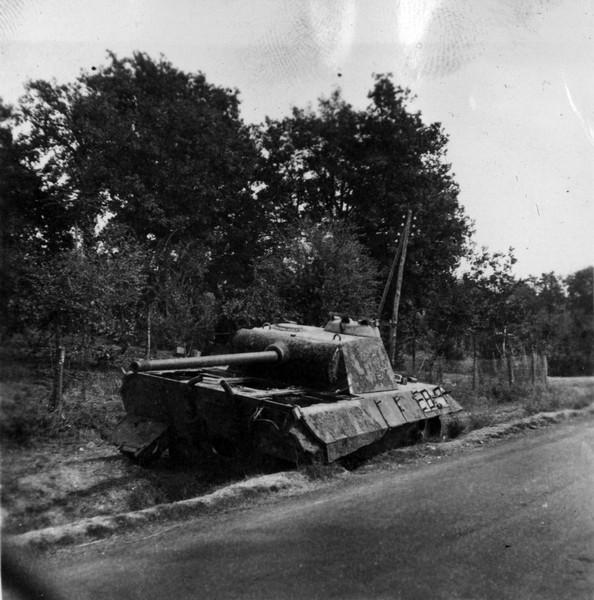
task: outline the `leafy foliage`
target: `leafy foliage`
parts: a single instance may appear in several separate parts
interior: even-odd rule
[[[594,334],[593,330],[592,267],[584,269],[564,279],[552,273],[544,273],[539,277],[519,279],[513,273],[514,257],[512,249],[507,253],[490,253],[484,248],[472,256],[466,271],[448,287],[443,303],[436,312],[429,311],[426,317],[426,331],[430,346],[436,355],[458,359],[469,353],[485,358],[499,357],[534,352],[549,356],[551,375],[573,375],[594,373]]]
[[[211,85],[202,73],[182,73],[163,58],[155,61],[142,52],[121,60],[109,52],[108,64],[65,85],[44,81],[30,82],[17,110],[0,103],[0,215],[3,225],[0,301],[7,333],[28,328],[69,336],[72,342],[87,347],[98,335],[123,344],[144,335],[160,345],[205,348],[222,314],[234,327],[284,319],[321,324],[331,312],[362,316],[376,315],[378,280],[383,280],[393,258],[403,216],[410,208],[415,216],[415,231],[408,248],[398,326],[400,344],[451,357],[475,352],[487,357],[525,350],[549,353],[558,372],[583,373],[593,371],[592,267],[563,280],[552,273],[519,281],[513,273],[514,253],[469,252],[471,225],[458,202],[458,187],[446,158],[447,138],[439,123],[427,124],[408,107],[415,100],[410,91],[394,85],[391,75],[376,75],[365,110],[355,110],[338,91],[319,101],[317,110],[294,108],[289,117],[249,129],[239,118],[239,91]],[[459,278],[455,271],[464,257],[470,264]]]
[[[10,280],[19,280],[4,296],[29,295],[23,303],[12,302],[9,315],[17,325],[32,324],[71,333],[75,322],[91,335],[105,330],[106,335],[121,337],[124,318],[127,337],[149,326],[158,345],[187,341],[195,346],[205,343],[217,313],[215,296],[245,281],[267,220],[249,185],[258,153],[248,131],[239,118],[238,91],[210,85],[203,74],[186,74],[162,58],[156,62],[142,52],[121,60],[109,52],[109,64],[91,73],[83,72],[74,83],[62,85],[45,81],[29,82],[15,119],[7,107],[2,116],[19,125],[19,134],[14,141],[10,128],[2,129],[2,162],[14,168],[5,189],[15,198],[5,210],[9,218],[9,240],[15,240]],[[111,288],[126,308],[119,307],[106,295]],[[116,332],[110,323],[114,312],[120,314]],[[49,291],[44,297],[35,291],[43,286]],[[59,288],[70,289],[60,298]]]
[[[0,216],[2,223],[2,247],[13,247],[20,243],[34,244],[41,250],[51,251],[71,247],[72,240],[68,230],[70,225],[62,206],[52,201],[44,189],[39,173],[26,164],[23,148],[14,139],[13,132],[16,122],[16,116],[12,107],[4,105],[0,100],[0,171],[3,175],[0,179]]]
[[[255,238],[261,213],[249,190],[250,174],[256,159],[255,148],[238,115],[238,92],[210,85],[203,74],[188,74],[180,71],[163,59],[154,61],[144,53],[135,53],[132,58],[120,59],[110,52],[110,64],[92,73],[83,73],[74,84],[62,85],[40,81],[30,82],[21,109],[21,122],[27,124],[28,132],[21,137],[20,143],[29,166],[41,174],[44,189],[56,203],[66,209],[82,240],[92,239],[98,219],[110,218],[107,226],[125,225],[145,244],[167,240],[173,243],[198,239],[210,250],[209,260],[217,278],[227,270],[236,275],[250,255],[244,251]]]
[[[412,99],[410,92],[394,85],[390,76],[378,75],[369,97],[371,102],[366,110],[357,111],[343,100],[340,91],[335,91],[329,99],[320,99],[318,111],[293,109],[292,116],[279,121],[267,120],[256,134],[264,156],[257,174],[263,183],[257,197],[270,206],[276,201],[275,217],[278,223],[291,223],[302,218],[344,221],[353,228],[374,259],[387,269],[392,259],[402,217],[410,207],[416,216],[417,234],[410,246],[406,268],[403,306],[408,313],[423,306],[427,298],[438,293],[464,254],[469,224],[457,199],[458,189],[445,158],[447,138],[437,123],[425,126],[419,113],[408,112],[407,105]]]
[[[11,323],[26,327],[54,332],[59,336],[69,335],[72,345],[82,349],[83,353],[88,353],[92,341],[98,336],[104,336],[126,345],[131,339],[135,330],[137,308],[146,280],[142,250],[120,239],[119,251],[91,250],[80,248],[47,255],[31,252],[12,256],[13,261],[12,272],[16,274],[17,287],[8,307]]]
[[[566,278],[567,292],[565,329],[562,333],[560,341],[551,361],[551,374],[572,375],[594,375],[594,267],[589,267],[576,272]]]
[[[340,223],[326,223],[316,224],[306,221],[302,225],[290,228],[286,237],[279,241],[276,250],[263,257],[256,265],[253,284],[227,306],[227,314],[240,325],[260,325],[262,319],[270,321],[289,320],[310,324],[323,324],[331,313],[367,316],[374,313],[378,278],[378,268],[350,228]]]

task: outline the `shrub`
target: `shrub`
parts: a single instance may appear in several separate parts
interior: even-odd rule
[[[512,386],[498,382],[491,386],[489,395],[498,403],[501,404],[510,403],[527,398],[533,394],[534,390],[531,386],[520,384],[515,384]]]
[[[523,406],[523,410],[526,416],[530,416],[542,412],[549,412],[557,410],[561,407],[561,400],[558,392],[554,390],[545,390],[536,388],[528,398]]]
[[[454,414],[445,424],[445,437],[449,439],[454,439],[460,436],[466,429],[466,425],[463,419],[459,414]]]
[[[52,386],[50,377],[40,381],[30,370],[19,382],[7,381],[0,383],[0,392],[2,400],[0,407],[0,433],[3,443],[25,446],[42,441],[96,441],[98,437],[102,439],[109,439],[113,426],[124,410],[119,396],[120,374],[113,372],[70,372],[65,379],[62,407],[52,412],[49,409],[49,402],[52,392]]]
[[[344,465],[336,463],[332,463],[327,465],[323,464],[313,464],[307,465],[302,468],[302,471],[308,479],[312,481],[329,479],[341,474],[344,472]]]
[[[468,431],[476,430],[492,426],[496,420],[492,414],[485,412],[479,413],[470,413],[467,425]]]
[[[164,494],[150,482],[143,480],[141,480],[134,484],[128,497],[127,504],[128,511],[136,511],[151,507],[166,502],[167,500]]]
[[[46,387],[34,384],[12,383],[0,383],[0,392],[2,399],[0,414],[0,434],[3,441],[19,445],[27,445],[35,438],[44,435],[50,427],[51,419],[44,402],[49,393]]]
[[[590,405],[594,400],[594,399],[591,395],[589,396],[584,395],[574,398],[570,404],[570,408],[575,410],[579,410],[584,408]]]

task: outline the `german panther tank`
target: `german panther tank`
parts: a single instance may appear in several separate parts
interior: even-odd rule
[[[122,395],[126,415],[114,429],[113,441],[122,452],[140,461],[158,457],[166,448],[174,460],[193,460],[213,452],[231,458],[257,452],[297,463],[309,461],[329,463],[360,450],[398,445],[419,437],[439,435],[441,415],[463,410],[442,387],[404,379],[393,371],[376,325],[372,321],[335,317],[323,328],[286,323],[241,330],[236,334],[230,354],[166,360],[135,360],[124,377]]]

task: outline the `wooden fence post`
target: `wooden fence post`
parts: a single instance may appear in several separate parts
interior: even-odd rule
[[[444,361],[443,357],[439,357],[438,359],[437,368],[437,383],[442,383],[443,381],[444,367],[443,361]]]
[[[65,349],[62,345],[57,348],[56,364],[54,378],[54,387],[50,409],[53,410],[61,408],[62,402],[63,378],[63,373],[65,358]]]
[[[513,386],[514,382],[513,364],[511,355],[507,353],[506,357],[507,363],[508,378],[508,382],[510,387]]]
[[[541,355],[542,373],[542,383],[546,386],[544,387],[548,387],[548,359],[546,354]]]

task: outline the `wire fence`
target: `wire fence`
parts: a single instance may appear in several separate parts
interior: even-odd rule
[[[409,357],[404,358],[396,365],[396,371],[429,383],[443,384],[453,379],[459,380],[464,379],[475,389],[480,386],[494,384],[509,386],[519,385],[524,386],[539,386],[547,384],[548,369],[547,356],[532,353],[489,359],[478,359],[468,358],[459,361],[446,359],[439,357],[423,357],[414,361]]]

